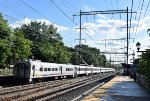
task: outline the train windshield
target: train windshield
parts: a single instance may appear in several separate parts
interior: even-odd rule
[[[28,69],[30,67],[26,65],[28,64],[22,63],[18,63],[18,64],[14,66],[17,68],[24,69]]]
[[[25,78],[29,71],[29,66],[25,63],[19,63],[15,65],[15,67],[16,75],[21,78]]]

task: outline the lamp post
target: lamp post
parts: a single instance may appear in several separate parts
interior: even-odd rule
[[[136,44],[136,46],[139,53],[139,50],[141,45],[138,41]]]
[[[135,53],[133,49],[133,55],[132,53],[133,59],[133,63],[134,65],[134,61]]]
[[[130,59],[130,63],[132,63],[132,59]]]
[[[137,41],[136,46],[138,51],[136,52],[142,52],[142,53],[146,52],[150,52],[150,51],[139,51],[140,49],[141,44],[138,42]]]

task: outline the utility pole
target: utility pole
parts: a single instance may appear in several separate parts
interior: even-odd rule
[[[82,39],[82,35],[81,37],[82,33],[81,31],[82,29],[86,29],[87,28],[82,28],[78,27],[80,28],[76,28],[74,29],[79,29],[80,31],[79,35],[79,39],[75,39],[75,40],[79,40],[79,47],[81,45],[81,41],[84,40],[86,44],[86,39]]]
[[[75,16],[80,16],[80,38],[78,39],[81,39],[81,28],[82,28],[81,25],[81,20],[82,16],[87,15],[95,15],[93,16],[100,14],[116,14],[120,13],[118,14],[125,13],[127,14],[127,65],[128,63],[128,13],[135,13],[137,12],[129,11],[128,10],[128,6],[127,9],[123,10],[113,10],[99,11],[93,11],[81,12],[81,9],[79,13],[72,15]],[[79,41],[79,45],[81,45],[81,40]]]
[[[106,51],[106,37],[105,39],[105,53]]]
[[[81,24],[82,24],[81,21],[81,9],[80,12],[80,29],[79,42],[79,48],[81,44],[81,29],[82,31],[81,27],[82,29]]]
[[[127,8],[127,65],[128,63],[128,6]]]
[[[105,54],[106,52],[106,41],[116,41],[120,40],[120,41],[128,39],[127,38],[123,38],[113,39],[106,39],[106,38],[103,40],[101,41],[105,41]],[[129,39],[135,39],[133,38],[128,38]],[[127,28],[126,26],[125,28]]]
[[[79,63],[80,65],[82,61],[81,52],[81,41],[84,40],[85,40],[86,43],[86,39],[82,39],[82,35],[81,37],[82,33],[82,29],[86,29],[87,28],[82,28],[82,20],[81,9],[80,11],[80,15],[79,13],[80,19],[80,23],[79,28],[75,28],[80,30],[79,33],[79,39],[75,39],[75,40],[79,40]],[[74,15],[73,14],[73,16],[74,16]]]

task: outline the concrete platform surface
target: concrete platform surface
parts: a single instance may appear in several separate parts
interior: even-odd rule
[[[150,94],[145,91],[135,82],[127,76],[117,76],[111,80],[87,96],[86,96],[80,101],[150,101]]]

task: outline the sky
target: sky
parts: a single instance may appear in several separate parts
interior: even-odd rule
[[[142,53],[137,53],[136,45],[137,41],[141,43],[141,50],[145,50],[143,49],[149,48],[149,44],[150,40],[149,34],[147,34],[147,29],[150,28],[150,10],[149,4],[150,0],[0,0],[0,12],[8,22],[9,26],[13,29],[19,27],[23,24],[27,24],[33,21],[45,22],[47,24],[54,24],[58,29],[58,31],[63,38],[63,41],[67,47],[73,47],[79,43],[79,16],[72,16],[80,12],[80,9],[82,12],[95,11],[118,10],[126,10],[128,6],[129,12],[138,12],[136,13],[129,13],[128,18],[129,18],[129,24],[130,28],[129,33],[129,62],[132,57],[133,50],[135,53],[135,58]],[[110,14],[88,15],[84,15],[81,17],[82,25],[82,44],[84,44],[100,49],[101,52],[107,51],[112,52],[122,52],[122,53],[126,52],[127,32],[126,25],[127,27],[127,16],[126,12],[121,14]],[[107,54],[107,59],[117,60],[124,61],[124,55],[122,54],[117,55],[113,54]],[[109,40],[111,39],[120,39],[118,40]],[[104,48],[106,43],[106,49]],[[131,18],[131,25],[130,23]]]

